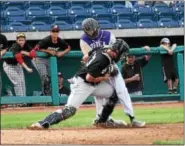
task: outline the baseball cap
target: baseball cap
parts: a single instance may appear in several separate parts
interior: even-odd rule
[[[16,36],[17,40],[19,38],[26,38],[25,34],[23,33],[18,33]]]
[[[163,38],[161,41],[161,43],[170,43],[170,40],[167,38]]]
[[[60,72],[58,72],[58,76],[63,77],[62,73]]]
[[[54,25],[51,27],[51,31],[54,32],[59,32],[60,30],[59,26],[58,25]]]

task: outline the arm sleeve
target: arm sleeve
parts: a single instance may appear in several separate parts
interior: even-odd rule
[[[66,49],[68,48],[69,44],[63,40],[61,39],[60,38],[60,42],[59,46],[61,50]]]
[[[7,49],[8,47],[8,42],[6,37],[4,36],[3,40],[4,38],[3,44],[3,48],[1,49]]]
[[[116,42],[116,38],[111,32],[110,38],[109,45],[111,45]]]
[[[86,49],[87,47],[88,51],[91,51],[92,49],[84,40],[80,39],[80,47],[82,50],[83,48]],[[84,47],[85,47],[85,48]]]

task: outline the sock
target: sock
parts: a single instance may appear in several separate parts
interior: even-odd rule
[[[130,119],[131,123],[135,118],[136,117],[128,115]]]

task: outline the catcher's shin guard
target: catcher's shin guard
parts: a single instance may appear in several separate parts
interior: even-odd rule
[[[111,115],[118,100],[118,98],[116,92],[113,93],[113,94],[106,103],[103,107],[103,109],[100,115],[99,114],[99,118],[96,122],[102,123],[107,121],[108,117]]]
[[[76,113],[76,108],[71,106],[65,106],[63,110],[60,109],[58,110],[53,113],[52,113],[46,117],[43,121],[39,121],[39,124],[45,128],[49,128],[49,126],[55,124],[59,123],[59,122],[67,119],[72,116]]]

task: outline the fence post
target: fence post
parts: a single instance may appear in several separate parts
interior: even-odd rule
[[[57,61],[56,57],[50,57],[50,66],[51,80],[51,84],[52,92],[51,90],[52,96],[51,94],[52,98],[52,103],[55,107],[56,106],[60,104],[60,102],[58,94],[58,80],[57,76],[58,78],[57,73]]]
[[[183,58],[183,54],[182,53],[178,53],[177,56],[177,64],[179,79],[179,84],[180,98],[181,101],[184,100],[184,69]]]

